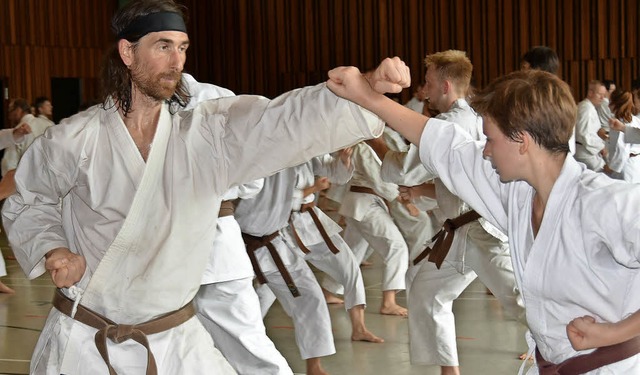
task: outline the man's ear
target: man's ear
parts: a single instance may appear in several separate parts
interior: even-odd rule
[[[133,44],[127,40],[126,39],[122,39],[118,41],[118,50],[121,58],[126,66],[128,67],[132,64],[133,60]]]
[[[447,95],[452,89],[452,85],[450,81],[445,79],[444,81],[443,79],[443,94]]]

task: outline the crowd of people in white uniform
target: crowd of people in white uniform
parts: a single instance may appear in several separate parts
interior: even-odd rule
[[[640,302],[632,296],[640,281],[640,210],[636,209],[640,163],[640,87],[619,88],[611,81],[590,81],[587,98],[576,105],[568,85],[558,78],[559,56],[549,47],[535,47],[524,55],[521,70],[499,78],[482,91],[471,91],[472,64],[464,51],[449,50],[426,55],[424,83],[405,107],[383,95],[401,91],[412,83],[409,70],[399,57],[385,59],[374,71],[362,73],[355,67],[333,68],[326,83],[289,92],[274,99],[241,95],[211,84],[202,83],[182,71],[189,42],[181,10],[172,0],[133,0],[116,13],[111,24],[116,37],[103,70],[104,102],[54,125],[45,117],[31,115],[26,100],[13,100],[9,115],[15,128],[0,132],[0,147],[6,148],[2,169],[3,223],[16,258],[30,279],[49,272],[56,288],[52,309],[32,357],[31,372],[37,374],[227,374],[293,374],[290,367],[268,337],[262,320],[276,299],[293,320],[296,342],[309,374],[326,374],[320,358],[336,353],[327,302],[342,302],[352,324],[351,340],[381,344],[385,340],[366,327],[364,311],[367,305],[360,265],[375,251],[383,261],[381,314],[408,317],[411,364],[440,366],[442,374],[460,374],[452,302],[478,277],[510,316],[528,327],[523,365],[531,374],[640,373]],[[317,206],[319,192],[326,190],[344,221],[341,227]],[[396,302],[397,292],[406,290],[407,308]],[[318,282],[309,264],[326,275]],[[14,292],[0,282],[0,292]]]

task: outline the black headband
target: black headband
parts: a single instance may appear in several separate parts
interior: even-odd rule
[[[133,42],[138,40],[150,32],[167,31],[176,31],[187,32],[185,23],[182,17],[179,13],[171,12],[156,12],[135,18],[130,24],[117,34],[117,40],[126,39]]]

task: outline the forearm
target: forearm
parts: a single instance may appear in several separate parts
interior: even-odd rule
[[[312,185],[308,187],[303,189],[303,197],[306,197],[312,194],[315,194],[316,190],[316,189],[315,185]]]
[[[435,184],[433,183],[423,183],[425,184],[418,185],[414,187],[413,187],[416,191],[417,195],[422,196],[428,197],[429,198],[436,199],[436,191]]]
[[[16,186],[14,177],[15,173],[15,168],[6,173],[4,177],[0,181],[0,200],[4,200],[11,195],[16,192]]]
[[[389,150],[389,149],[382,137],[378,137],[380,138],[376,138],[369,140],[365,141],[374,151],[380,160],[384,160],[386,154]]]
[[[429,118],[397,103],[383,95],[378,94],[376,95],[371,95],[364,107],[375,113],[392,128],[413,144],[419,146],[421,136],[424,129]]]
[[[612,344],[623,342],[631,339],[635,337],[640,336],[640,311],[636,311],[636,312],[616,324],[615,323],[616,328],[613,333],[612,338],[614,341]]]

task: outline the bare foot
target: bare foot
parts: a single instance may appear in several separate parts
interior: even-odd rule
[[[0,281],[0,293],[13,294],[15,293],[15,291]]]
[[[329,375],[329,373],[324,370],[320,362],[320,358],[318,357],[314,357],[316,358],[310,358],[306,360],[306,374],[309,375]]]
[[[381,307],[380,312],[381,314],[386,315],[390,315],[406,317],[408,316],[408,310],[405,308],[401,306],[396,304],[397,305],[383,306]]]
[[[526,354],[528,353],[524,353],[518,356],[520,360],[524,360],[526,359],[531,362],[534,360],[533,356]]]
[[[441,375],[460,375],[459,367],[457,366],[442,366],[441,369]]]
[[[326,289],[322,288],[323,294],[325,298],[327,304],[344,304],[344,301],[340,298],[336,296],[328,291]]]
[[[362,341],[376,343],[383,343],[385,339],[378,337],[371,332],[367,330],[363,330],[365,331],[357,332],[352,332],[351,340],[354,341]]]
[[[309,375],[328,375],[330,374],[323,369],[322,367],[318,368],[308,369],[306,374]]]

